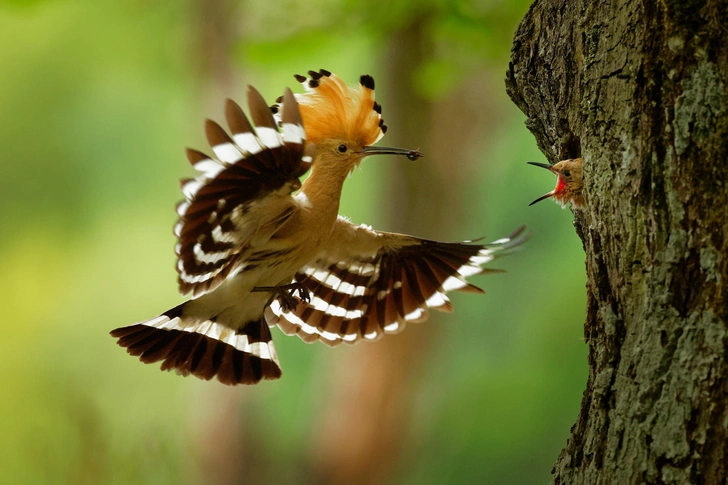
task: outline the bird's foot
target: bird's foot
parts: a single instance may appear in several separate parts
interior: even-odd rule
[[[294,296],[294,292],[297,292],[301,301],[309,303],[311,299],[309,290],[300,282],[296,282],[294,283],[277,286],[257,286],[252,289],[253,292],[270,292],[275,294],[271,300],[271,302],[274,298],[278,300],[281,308],[284,312],[288,312],[296,308],[298,304],[298,300]]]

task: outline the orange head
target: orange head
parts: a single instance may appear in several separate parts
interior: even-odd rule
[[[387,128],[381,116],[382,106],[375,102],[373,77],[366,75],[361,76],[358,85],[349,87],[336,75],[323,69],[319,71],[308,71],[309,77],[295,74],[295,78],[307,89],[305,93],[295,95],[300,110],[307,141],[315,144],[318,159],[345,161],[352,167],[359,163],[365,156],[376,154],[390,154],[403,155],[413,161],[423,155],[416,150],[371,146],[385,135]],[[280,104],[272,107],[274,113],[280,110]]]
[[[552,165],[534,162],[526,162],[529,164],[547,169],[557,176],[557,181],[556,186],[552,191],[547,193],[533,201],[529,206],[547,198],[552,198],[563,207],[569,202],[572,202],[574,207],[580,207],[584,205],[584,200],[582,192],[583,185],[582,170],[582,158],[565,160]]]

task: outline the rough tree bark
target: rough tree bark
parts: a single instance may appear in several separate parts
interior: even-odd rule
[[[728,278],[728,94],[728,2],[723,0],[539,0],[534,3],[516,32],[506,83],[509,95],[528,117],[527,124],[549,161],[584,156],[586,208],[575,211],[575,226],[586,253],[588,305],[585,335],[589,350],[589,375],[578,419],[553,469],[555,484],[608,483],[725,484],[728,474],[728,311],[726,282]],[[567,305],[570,295],[559,295]]]

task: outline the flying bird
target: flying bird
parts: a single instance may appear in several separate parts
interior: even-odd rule
[[[529,204],[529,206],[547,198],[552,198],[564,208],[569,201],[576,208],[581,208],[584,204],[583,189],[582,166],[582,158],[564,160],[552,165],[535,162],[527,162],[528,164],[547,169],[556,175],[557,181],[555,188],[551,191],[538,198]]]
[[[384,334],[400,332],[407,322],[425,321],[429,309],[452,311],[446,293],[455,290],[483,293],[465,277],[493,270],[481,266],[510,251],[529,237],[522,226],[510,236],[487,244],[437,242],[406,235],[373,230],[365,225],[355,225],[338,213],[343,184],[349,173],[367,156],[393,154],[415,160],[423,155],[417,150],[373,146],[388,130],[381,117],[382,108],[374,99],[374,79],[364,74],[358,85],[350,87],[330,71],[322,70],[295,78],[305,86],[305,93],[295,95],[289,90],[270,108],[256,89],[248,86],[247,97],[251,123],[237,103],[227,99],[225,113],[230,134],[213,121],[206,120],[205,131],[214,156],[188,148],[187,157],[199,175],[181,182],[185,199],[176,208],[179,219],[175,227],[179,291],[192,297],[157,317],[111,331],[122,347],[145,363],[161,362],[161,369],[208,380],[214,377],[224,384],[255,384],[264,379],[278,379],[282,373],[269,328],[277,324],[284,333],[331,345],[378,339]],[[300,179],[310,168],[311,172],[302,184]]]

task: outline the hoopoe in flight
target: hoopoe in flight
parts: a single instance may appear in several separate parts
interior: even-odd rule
[[[338,214],[342,186],[349,173],[367,156],[383,154],[403,155],[413,160],[423,155],[419,151],[372,146],[386,133],[379,104],[374,101],[374,80],[368,75],[361,76],[359,86],[349,87],[337,76],[324,70],[295,77],[306,87],[306,93],[293,95],[288,89],[275,106],[268,107],[259,92],[249,85],[247,94],[252,125],[236,103],[227,99],[226,116],[231,136],[210,119],[204,127],[215,157],[188,148],[187,157],[199,174],[195,179],[183,180],[182,189],[186,199],[176,207],[179,220],[175,227],[179,291],[193,297],[155,318],[111,331],[122,347],[145,363],[162,362],[161,368],[207,380],[215,377],[225,385],[250,384],[282,376],[269,327],[276,325],[287,335],[297,335],[307,342],[321,341],[329,345],[379,339],[383,334],[400,332],[407,322],[421,322],[428,318],[428,308],[451,312],[451,304],[445,294],[452,290],[483,292],[465,280],[468,276],[489,271],[480,266],[518,246],[528,237],[523,229],[490,244],[444,243],[357,226]],[[311,175],[301,184],[299,178],[311,167]]]
[[[554,189],[538,198],[529,204],[529,206],[547,198],[552,198],[563,207],[570,201],[576,209],[583,206],[585,202],[583,196],[582,158],[575,159],[563,160],[553,165],[535,162],[527,162],[528,164],[547,169],[557,176],[557,183]]]

